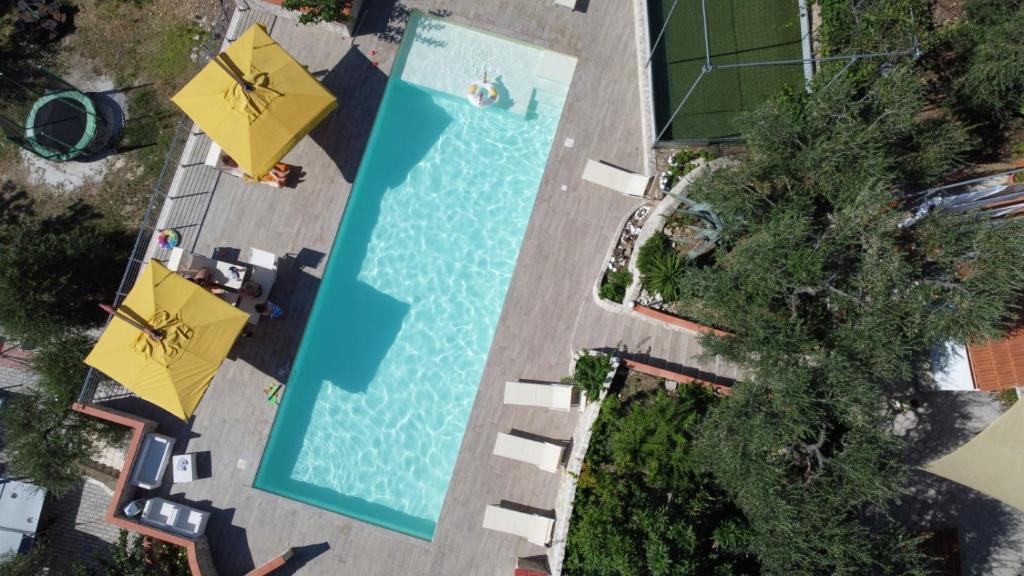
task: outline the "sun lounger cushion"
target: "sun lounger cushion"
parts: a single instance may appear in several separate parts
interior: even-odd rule
[[[493,452],[495,455],[532,464],[545,471],[556,473],[564,451],[563,447],[553,444],[499,432],[496,441]]]
[[[627,195],[643,197],[651,181],[651,177],[633,173],[604,163],[588,159],[582,178],[587,181],[598,184]]]
[[[175,442],[175,438],[153,433],[148,433],[144,437],[131,471],[130,481],[132,485],[147,489],[154,489],[160,487]]]
[[[505,385],[504,404],[543,407],[565,411],[569,411],[572,406],[573,386],[568,384],[544,384],[509,381]]]
[[[140,518],[142,523],[171,532],[178,535],[193,539],[200,537],[204,533],[210,514],[209,512],[190,507],[186,505],[159,498],[151,498],[146,503]]]
[[[483,522],[483,527],[489,529],[519,536],[525,538],[531,543],[541,546],[547,546],[551,541],[554,525],[554,519],[535,514],[523,512],[497,506],[487,505]]]

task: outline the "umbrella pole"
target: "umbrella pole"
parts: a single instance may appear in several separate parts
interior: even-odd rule
[[[109,305],[102,303],[98,306],[110,315],[117,317],[143,332],[153,340],[156,341],[160,341],[164,336],[158,331],[138,322],[124,314],[123,314]]]
[[[211,59],[215,63],[237,83],[242,87],[245,92],[250,92],[253,90],[253,86],[241,77],[220,60],[219,55],[214,53],[209,47],[204,44],[201,48]]]

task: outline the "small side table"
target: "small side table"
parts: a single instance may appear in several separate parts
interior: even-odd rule
[[[185,454],[181,455],[176,455],[172,457],[172,461],[173,483],[179,483],[191,482],[196,480],[195,465],[195,454]]]

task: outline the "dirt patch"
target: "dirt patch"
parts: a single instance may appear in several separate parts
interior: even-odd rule
[[[627,401],[635,396],[651,392],[663,387],[665,383],[664,379],[637,372],[630,370],[627,375],[622,389],[619,394],[619,400]]]
[[[964,15],[964,8],[965,0],[934,0],[932,8],[932,21],[935,26],[943,26],[962,19]]]
[[[37,202],[62,203],[81,199],[89,202],[107,217],[129,228],[136,226],[146,206],[177,124],[179,112],[168,99],[194,74],[198,45],[207,39],[207,32],[220,15],[218,3],[195,0],[77,0],[74,31],[48,49],[45,66],[84,92],[96,94],[115,111],[121,137],[116,150],[104,157],[61,163],[44,160],[9,145],[0,147],[0,173],[33,196]]]

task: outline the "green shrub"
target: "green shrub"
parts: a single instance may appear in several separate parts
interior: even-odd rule
[[[192,573],[188,563],[186,548],[170,544],[151,550],[147,549],[144,536],[140,534],[130,534],[122,528],[119,532],[117,542],[111,544],[111,559],[101,561],[107,576],[188,576]]]
[[[646,282],[649,275],[652,270],[655,261],[663,259],[673,252],[671,242],[667,235],[660,231],[652,236],[644,245],[640,247],[637,257],[637,267],[643,281]]]
[[[968,0],[964,7],[969,20],[982,26],[989,26],[998,25],[1004,20],[1013,17],[1014,13],[1021,8],[1024,4],[1021,0]]]
[[[749,523],[708,477],[698,471],[690,448],[695,429],[710,403],[717,401],[704,388],[685,385],[675,397],[660,391],[623,403],[614,396],[607,397],[595,426],[580,478],[567,541],[564,569],[565,576],[609,575],[626,576],[680,575],[684,574],[717,575],[758,574],[758,566],[746,545],[749,540]]]
[[[668,252],[653,260],[648,274],[644,276],[644,283],[648,290],[657,294],[666,302],[676,302],[681,298],[687,263],[685,257],[675,252]]]
[[[1007,409],[1013,406],[1019,399],[1017,392],[1015,388],[1010,388],[999,391],[995,395],[997,400]]]
[[[323,22],[347,22],[351,17],[351,4],[343,0],[284,0],[283,7],[292,10],[302,11],[298,21],[303,24],[313,24]]]
[[[588,398],[592,400],[599,397],[605,379],[611,368],[611,362],[609,357],[604,355],[593,355],[587,354],[579,357],[575,366],[573,382],[576,387],[587,394]]]
[[[1007,10],[1003,16],[998,18],[986,13],[983,21],[971,21],[967,26],[968,41],[964,44],[967,48],[967,54],[963,54],[960,59],[965,65],[965,71],[953,82],[958,101],[976,114],[1002,121],[1021,114],[1024,103],[1024,45],[1020,40],[1024,35],[1024,6],[1013,10]],[[990,17],[996,20],[988,25],[982,22]]]
[[[599,290],[599,296],[604,299],[620,303],[622,302],[625,296],[626,290],[632,282],[632,274],[627,270],[608,272],[602,285]]]

